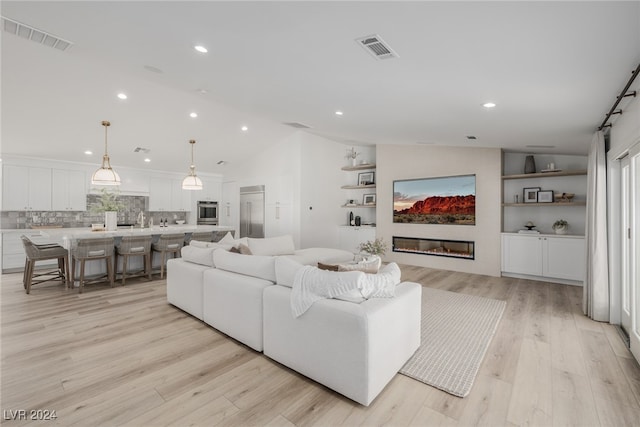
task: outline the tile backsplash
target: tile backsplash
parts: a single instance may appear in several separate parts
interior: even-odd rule
[[[0,211],[0,229],[27,229],[33,226],[60,226],[67,228],[88,227],[93,223],[104,223],[104,214],[91,212],[91,207],[100,196],[90,193],[87,197],[87,211]],[[167,219],[169,223],[175,223],[175,220],[187,220],[187,212],[180,211],[176,212],[148,212],[149,202],[147,196],[130,196],[122,195],[117,198],[125,207],[118,212],[118,224],[136,224],[140,211],[144,212],[145,227],[149,224],[149,219],[153,218],[153,224],[158,225],[161,219]]]

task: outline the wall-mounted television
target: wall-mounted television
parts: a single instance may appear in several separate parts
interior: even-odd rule
[[[393,223],[475,225],[475,207],[476,175],[462,175],[458,176],[437,177],[405,180],[397,180],[393,182],[394,199]]]

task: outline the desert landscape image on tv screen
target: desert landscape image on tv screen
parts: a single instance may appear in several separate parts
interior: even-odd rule
[[[394,181],[393,185],[394,197],[394,206],[393,223],[430,224],[444,224],[475,225],[475,175],[456,176],[403,180]]]

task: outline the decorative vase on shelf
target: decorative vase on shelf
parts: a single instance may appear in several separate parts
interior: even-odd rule
[[[524,173],[527,174],[535,173],[536,169],[534,157],[533,155],[527,155],[525,161]]]
[[[352,166],[355,166],[353,167],[357,166],[357,159],[355,158],[350,159],[352,160]]]
[[[105,216],[105,227],[106,231],[115,231],[117,228],[117,211],[106,211],[104,212]]]
[[[562,235],[567,234],[567,231],[569,229],[565,226],[563,227],[558,227],[554,229],[556,234]]]

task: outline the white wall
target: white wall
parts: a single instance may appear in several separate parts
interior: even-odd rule
[[[350,184],[355,186],[357,173],[341,171],[341,167],[351,164],[346,158],[347,150],[352,147],[322,137],[309,134],[304,134],[301,139],[301,237],[301,247],[339,247],[338,226],[347,224],[347,217],[350,210],[341,207],[348,198],[358,198],[362,201],[362,190],[342,190],[341,186]],[[375,149],[371,147],[365,147],[355,146],[356,151],[362,154],[356,159],[360,161],[375,162]],[[369,214],[373,220],[373,210],[369,209]]]
[[[393,236],[412,237],[475,241],[475,260],[457,259],[423,255],[388,252],[385,259],[406,264],[464,272],[500,276],[501,248],[500,244],[501,190],[501,153],[500,149],[474,148],[462,148],[431,146],[417,146],[377,145],[377,235],[390,244]],[[459,175],[476,174],[476,225],[437,225],[393,224],[393,180]]]

